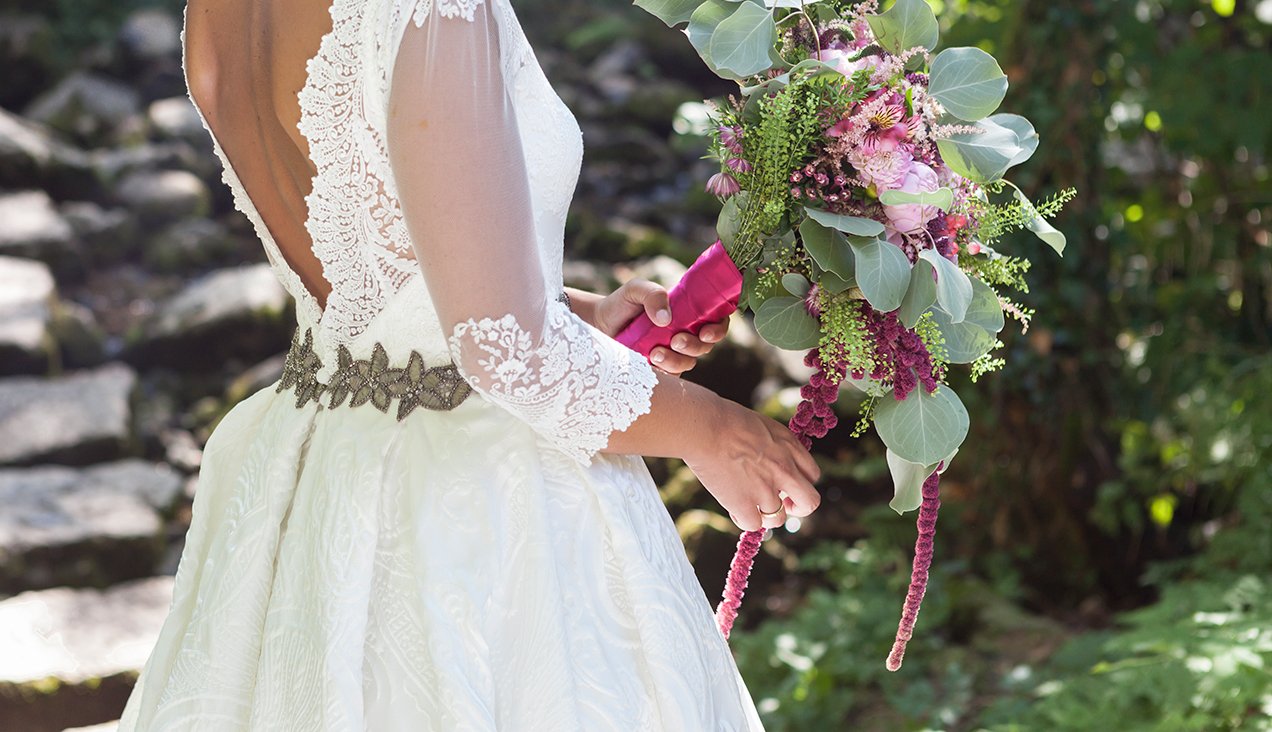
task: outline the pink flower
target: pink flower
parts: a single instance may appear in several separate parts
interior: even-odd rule
[[[856,55],[857,50],[847,50],[836,48],[830,48],[814,54],[813,57],[834,67],[845,77],[850,77],[859,70],[866,69],[873,71],[879,60],[877,56],[869,55],[853,61],[850,57]]]
[[[884,212],[896,230],[903,233],[911,233],[921,229],[939,212],[935,206],[916,204],[903,204],[892,206],[884,205]],[[914,162],[896,189],[909,193],[935,192],[939,187],[936,173],[928,166],[919,162]]]
[[[721,143],[732,152],[736,155],[741,153],[741,130],[733,126],[720,126],[719,129]]]
[[[734,173],[746,173],[751,171],[752,167],[750,163],[744,159],[735,157],[727,160],[726,164]]]
[[[904,149],[870,151],[862,147],[851,150],[847,156],[848,161],[857,169],[861,181],[868,185],[873,185],[879,190],[889,190],[901,187],[913,164],[913,156]]]
[[[709,178],[705,188],[707,192],[722,198],[728,198],[736,194],[740,191],[740,186],[736,180],[730,174],[723,172],[719,172]]]

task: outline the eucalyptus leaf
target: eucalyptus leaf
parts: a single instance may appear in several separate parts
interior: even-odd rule
[[[818,285],[832,294],[839,294],[859,285],[853,277],[843,278],[831,271],[824,271],[818,279]]]
[[[811,288],[811,282],[801,274],[797,273],[787,273],[782,276],[781,282],[785,290],[793,296],[801,298],[806,298]]]
[[[913,329],[922,315],[935,303],[937,291],[934,271],[931,264],[925,260],[921,259],[912,267],[909,283],[898,314],[903,325],[909,329]]]
[[[936,301],[949,316],[952,323],[958,323],[963,321],[973,296],[971,280],[959,267],[932,249],[925,249],[919,252],[919,257],[931,264],[937,275],[936,290]]]
[[[1016,198],[1021,204],[1027,215],[1032,215],[1030,219],[1026,221],[1025,227],[1054,249],[1056,253],[1062,256],[1067,242],[1065,235],[1053,226],[1039,214],[1031,202],[1017,189],[1014,194]]]
[[[1012,167],[1024,163],[1032,156],[1039,146],[1039,136],[1031,122],[1023,116],[1007,113],[998,113],[990,116],[985,120],[1011,131],[1016,137],[1017,146],[1019,150],[1009,162],[1007,167]]]
[[[708,45],[708,55],[719,69],[745,78],[773,67],[773,49],[778,37],[772,12],[760,4],[742,1],[733,12],[716,26]]]
[[[754,267],[749,267],[744,271],[743,296],[748,307],[753,311],[757,311],[764,302],[773,297],[785,296],[782,286],[772,284],[772,278],[762,278]]]
[[[948,361],[954,364],[968,364],[992,350],[996,342],[996,336],[981,326],[966,320],[956,323],[952,322],[949,314],[937,308],[932,310],[932,318],[942,333]]]
[[[891,312],[900,306],[909,284],[911,266],[908,258],[900,248],[885,240],[877,239],[864,240],[850,237],[849,241],[856,264],[855,278],[865,297],[872,307],[881,312]]]
[[[1001,332],[1005,326],[1005,317],[997,293],[988,285],[977,278],[970,278],[973,291],[973,297],[965,316],[964,321],[980,327],[993,334]]]
[[[805,248],[822,269],[835,274],[844,279],[854,279],[855,267],[853,253],[844,236],[838,231],[823,226],[810,216],[799,226],[799,232]]]
[[[900,458],[924,466],[937,463],[960,447],[968,432],[969,418],[965,407],[948,385],[943,385],[930,395],[920,384],[902,402],[888,396],[881,399],[875,407],[875,426],[884,444]]]
[[[808,313],[803,299],[794,297],[774,297],[764,301],[756,312],[755,319],[755,326],[759,334],[767,341],[776,347],[787,350],[806,350],[817,346],[820,338],[820,327],[818,321]]]
[[[976,182],[989,183],[999,180],[1010,165],[1023,152],[1015,132],[989,119],[984,119],[975,124],[979,132],[959,133],[938,140],[937,145],[943,160],[954,172]]]
[[[701,3],[701,0],[634,0],[634,4],[656,16],[668,26],[673,26],[689,20],[693,13]]]
[[[846,234],[865,237],[879,237],[884,235],[884,227],[882,223],[871,219],[837,214],[814,208],[805,208],[805,212],[811,218],[824,226],[835,229]]]
[[[897,189],[883,191],[879,196],[880,203],[890,206],[910,204],[930,205],[947,212],[951,209],[954,199],[953,191],[947,187],[943,187],[931,192],[908,192]]]
[[[995,59],[982,50],[970,46],[945,49],[932,60],[929,78],[929,94],[939,101],[951,115],[969,122],[979,120],[993,113],[1003,101],[1008,85],[1008,79]]]
[[[691,44],[710,69],[716,74],[726,78],[735,78],[721,69],[713,61],[710,55],[710,41],[719,24],[734,12],[736,4],[722,0],[706,0],[692,13],[687,30],[687,34]]]
[[[935,14],[925,0],[897,0],[889,10],[881,14],[867,16],[869,24],[881,46],[894,54],[899,54],[908,49],[918,46],[931,50],[935,47],[939,39],[939,28]]]
[[[894,497],[889,505],[896,513],[901,514],[918,509],[922,502],[922,485],[936,470],[938,464],[923,465],[903,459],[889,448],[886,452],[886,460],[894,483]]]
[[[863,378],[854,378],[850,372],[844,376],[842,383],[850,385],[870,397],[878,399],[886,398],[891,398],[891,391],[867,376]]]

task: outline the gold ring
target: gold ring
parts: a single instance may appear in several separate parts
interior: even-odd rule
[[[761,516],[767,518],[774,518],[780,515],[784,510],[784,504],[779,506],[779,508],[771,512],[767,512],[763,511],[761,507],[757,503],[757,508],[759,511]]]

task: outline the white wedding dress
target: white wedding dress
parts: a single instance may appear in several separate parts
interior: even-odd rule
[[[323,310],[286,263],[220,146],[213,141],[239,209],[251,219],[279,278],[297,301],[298,337],[280,385],[257,392],[230,410],[207,444],[169,616],[123,712],[120,731],[344,730],[675,731],[762,730],[756,710],[642,458],[598,453],[611,436],[648,410],[656,375],[645,361],[586,324],[559,302],[564,221],[583,155],[580,129],[543,74],[507,0],[334,0],[332,29],[309,64],[300,125],[318,173],[308,200],[308,231],[332,291]],[[422,389],[470,395],[451,410],[418,407],[420,369],[452,362],[464,380],[426,384]]]

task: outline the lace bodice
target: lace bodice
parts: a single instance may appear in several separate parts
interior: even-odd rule
[[[589,326],[554,299],[561,290],[564,223],[581,164],[583,140],[575,118],[550,86],[507,0],[334,0],[330,8],[332,28],[307,66],[307,80],[299,95],[302,132],[316,169],[305,225],[331,291],[322,309],[287,264],[217,141],[213,141],[238,208],[252,221],[278,278],[295,298],[301,329],[313,328],[315,353],[329,371],[341,347],[365,359],[376,342],[396,353],[418,352],[435,363],[451,359],[476,390],[527,423],[551,445],[585,464],[618,431],[647,410],[656,376],[645,361]]]

